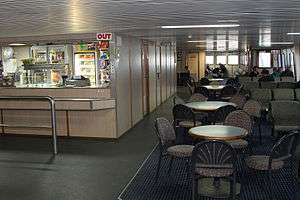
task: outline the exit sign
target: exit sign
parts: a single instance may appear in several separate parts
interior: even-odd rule
[[[97,33],[96,37],[98,41],[99,40],[104,40],[108,41],[112,40],[112,33]]]

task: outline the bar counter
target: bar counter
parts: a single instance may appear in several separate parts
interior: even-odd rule
[[[116,129],[117,125],[116,118],[116,104],[111,95],[111,89],[108,87],[86,87],[82,88],[54,87],[22,87],[0,87],[0,96],[50,96],[54,98],[56,103],[56,110],[57,132],[58,136],[82,137],[105,138],[117,138],[117,133]],[[3,134],[22,134],[45,135],[51,135],[51,130],[40,128],[44,126],[47,127],[51,124],[49,103],[45,102],[13,100],[12,101],[4,100],[0,100],[0,110],[1,124],[7,124],[10,126],[2,127],[0,131]]]

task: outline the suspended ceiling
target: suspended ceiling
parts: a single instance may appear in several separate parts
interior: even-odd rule
[[[117,32],[154,40],[167,41],[177,41],[179,46],[193,48],[195,44],[185,43],[189,40],[206,40],[212,37],[216,41],[219,35],[225,35],[227,41],[232,35],[236,36],[240,48],[244,48],[248,46],[256,47],[260,47],[263,40],[271,40],[269,42],[299,42],[300,36],[288,36],[287,32],[300,32],[300,0],[184,0],[78,0],[1,0],[0,5],[0,37],[2,42],[10,38],[24,38],[24,36],[39,36],[41,40],[44,36],[55,35],[62,35],[65,39],[70,34],[84,34],[100,32]],[[192,25],[223,24],[238,23],[240,27],[234,28],[169,29],[171,30],[160,29],[160,26],[167,25]]]

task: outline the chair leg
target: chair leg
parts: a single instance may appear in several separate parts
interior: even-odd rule
[[[195,177],[195,175],[191,175],[193,176],[192,179],[192,183],[193,181],[192,186],[192,200],[198,200],[198,191],[199,193],[198,188],[198,181]]]
[[[168,171],[168,173],[170,173],[172,168],[173,163],[173,159],[174,159],[171,155],[170,159]]]
[[[273,189],[273,185],[272,174],[270,170],[268,172],[268,180],[269,194],[270,200],[273,200],[274,198]]]
[[[234,173],[233,178],[233,184],[232,188],[233,186],[232,191],[232,199],[235,200],[236,198],[236,176]]]
[[[262,131],[261,118],[259,118],[258,124],[259,132],[259,136],[260,144],[262,144]]]
[[[156,177],[155,175],[156,182],[158,178],[161,165],[162,155],[161,151],[158,159],[158,162],[156,172]]]
[[[297,178],[297,175],[296,177],[294,172],[295,172],[293,169],[293,165],[291,162],[290,166],[291,164],[290,168],[291,172],[291,178],[290,176],[293,185],[291,186],[293,186],[292,195],[292,199],[295,200],[296,200],[297,186],[296,182]]]

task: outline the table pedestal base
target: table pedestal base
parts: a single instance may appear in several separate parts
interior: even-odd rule
[[[216,184],[215,180],[212,178],[203,178],[199,180],[198,187],[199,195],[202,196],[216,198],[226,198],[230,196],[230,182],[225,180],[220,179]],[[236,183],[236,194],[237,196],[240,192],[241,185],[238,183]]]

